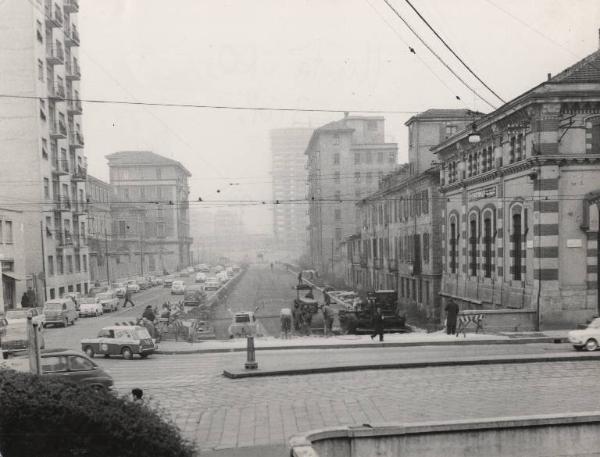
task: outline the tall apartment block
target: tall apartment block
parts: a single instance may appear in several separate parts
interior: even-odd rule
[[[327,124],[315,130],[312,135],[305,152],[308,157],[309,252],[312,264],[321,272],[340,277],[344,276],[340,244],[345,237],[356,233],[358,225],[357,209],[355,203],[375,191],[381,178],[395,168],[397,163],[397,143],[385,143],[385,119],[380,117],[346,116],[344,119]]]
[[[306,250],[306,227],[308,222],[307,207],[302,203],[306,196],[306,187],[307,175],[305,149],[314,130],[309,128],[282,128],[272,130],[270,135],[272,159],[273,201],[282,203],[273,205],[273,229],[277,249],[290,259],[298,259]]]
[[[111,204],[112,226],[112,249],[110,255],[121,262],[134,263],[138,274],[161,274],[165,271],[172,272],[191,264],[190,248],[192,243],[189,220],[189,194],[188,179],[192,174],[179,162],[148,151],[122,151],[107,156],[110,173],[110,183],[114,188],[117,201]]]
[[[74,0],[6,0],[0,3],[0,41],[2,48],[0,55],[0,93],[16,96],[0,100],[0,156],[3,165],[0,169],[0,200],[2,205],[22,210],[25,247],[26,285],[36,291],[38,304],[46,298],[55,298],[72,291],[86,292],[89,286],[85,182],[86,174],[86,161],[83,149],[84,144],[81,126],[82,105],[79,99],[80,71],[78,61],[79,36],[77,26],[78,1]]]

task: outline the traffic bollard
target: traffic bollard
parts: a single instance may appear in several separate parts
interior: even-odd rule
[[[248,369],[256,369],[258,368],[258,364],[256,361],[255,356],[254,337],[252,336],[248,336],[247,339],[247,360],[245,364],[245,368]]]

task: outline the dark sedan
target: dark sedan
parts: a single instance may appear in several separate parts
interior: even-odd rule
[[[77,351],[61,349],[50,349],[42,351],[41,355],[42,373],[45,376],[59,377],[74,383],[86,385],[101,390],[107,390],[111,388],[113,384],[113,379],[100,367],[86,355]]]

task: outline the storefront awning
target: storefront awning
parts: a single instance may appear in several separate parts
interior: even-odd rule
[[[2,275],[14,280],[19,281],[21,281],[25,279],[25,278],[16,274],[12,272],[2,272]]]

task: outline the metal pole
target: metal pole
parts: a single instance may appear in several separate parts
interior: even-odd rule
[[[30,369],[31,373],[39,375],[41,374],[41,356],[40,351],[39,330],[39,326],[37,322],[33,322],[31,315],[27,316],[27,324],[28,340],[29,344],[28,348]]]
[[[254,337],[252,336],[248,336],[247,339],[247,360],[245,364],[245,369],[256,369],[258,368],[258,364],[256,361],[255,356]]]
[[[45,251],[44,236],[43,225],[43,221],[40,221],[41,246],[42,254],[42,260],[43,278],[44,300],[44,302],[47,301],[47,297],[46,276],[46,268],[45,264],[46,260]]]

